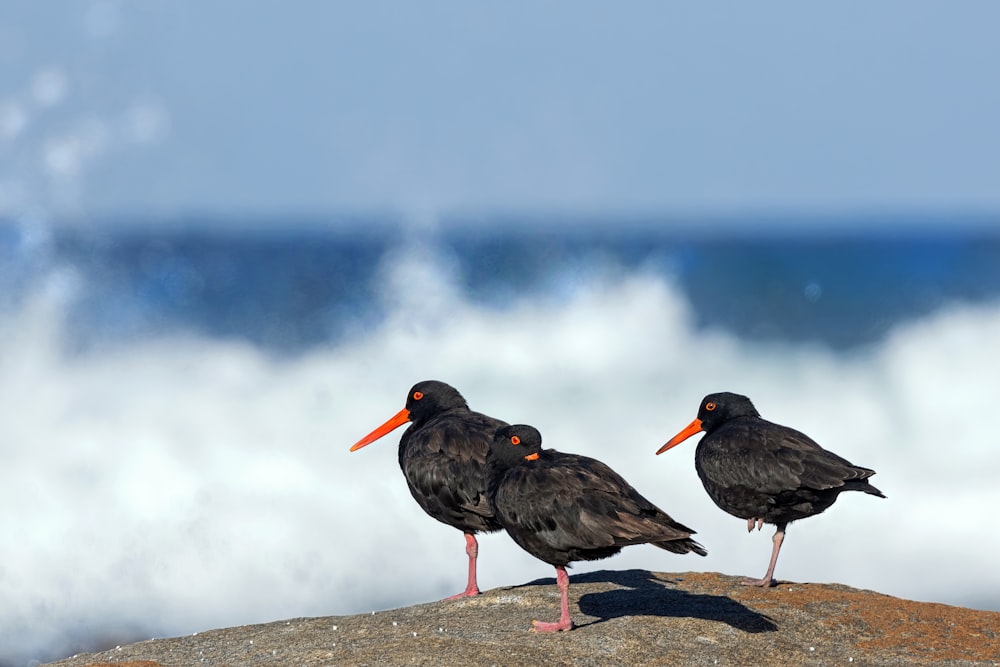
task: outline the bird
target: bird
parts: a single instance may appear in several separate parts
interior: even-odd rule
[[[745,578],[742,583],[749,586],[770,587],[776,585],[774,570],[788,524],[820,513],[829,508],[843,491],[859,491],[883,498],[887,497],[867,480],[876,471],[858,466],[823,448],[808,436],[792,428],[764,420],[747,396],[729,392],[720,392],[704,396],[696,418],[655,453],[660,455],[698,432],[705,432],[695,451],[695,467],[707,493],[717,506],[729,514],[746,520],[748,532],[766,523],[776,525],[771,556],[766,574],[761,579]]]
[[[454,599],[478,595],[477,568],[478,548],[477,533],[491,533],[502,529],[486,497],[485,463],[492,438],[497,429],[506,425],[504,421],[470,410],[464,397],[453,387],[443,381],[427,380],[416,383],[409,391],[404,408],[351,447],[350,452],[357,451],[406,423],[411,423],[399,440],[398,461],[412,496],[427,514],[439,521],[462,531],[465,537],[468,560],[467,586],[465,590],[446,599]]]
[[[561,616],[558,622],[533,621],[532,632],[568,631],[574,627],[568,607],[569,578],[566,569],[572,561],[603,559],[617,554],[624,546],[647,543],[678,554],[693,552],[703,556],[708,552],[690,537],[695,531],[679,523],[637,492],[627,481],[601,461],[584,456],[541,448],[542,438],[538,430],[530,425],[518,424],[497,429],[487,460],[488,496],[499,522],[514,541],[531,555],[556,568],[556,582],[561,594]]]

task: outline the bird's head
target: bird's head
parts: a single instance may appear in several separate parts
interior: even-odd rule
[[[542,439],[540,432],[532,426],[520,424],[501,427],[496,431],[490,447],[491,456],[507,467],[523,461],[535,461],[540,459]]]
[[[410,389],[404,408],[351,447],[350,451],[355,451],[386,435],[408,421],[418,425],[438,414],[447,410],[457,408],[467,408],[467,403],[458,391],[446,383],[434,380],[426,380],[416,384]]]
[[[759,418],[759,414],[748,397],[730,392],[720,392],[707,395],[701,402],[697,417],[688,426],[673,437],[655,453],[659,454],[665,452],[695,434],[703,431],[709,433],[731,419],[749,416]]]

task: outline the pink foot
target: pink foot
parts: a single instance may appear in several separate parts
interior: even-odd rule
[[[564,566],[556,566],[557,574],[557,586],[560,592],[561,602],[561,610],[560,621],[553,623],[541,622],[533,619],[531,632],[555,632],[572,630],[574,625],[570,617],[568,606],[568,596],[569,578],[565,570]]]
[[[772,555],[765,576],[759,579],[747,578],[741,581],[742,585],[760,587],[772,587],[777,585],[776,581],[773,577],[777,560],[784,537],[786,527],[787,523],[779,523],[777,527],[776,531],[772,539],[773,543]],[[749,525],[752,520],[748,520],[748,527]]]
[[[452,600],[479,595],[480,591],[477,584],[476,565],[478,554],[478,544],[474,535],[466,532],[465,536],[466,544],[466,552],[468,556],[468,577],[467,588],[461,593],[445,598],[445,600]]]
[[[777,585],[777,582],[772,578],[752,579],[754,578],[745,578],[741,580],[740,584],[745,586],[762,587],[773,587]]]
[[[477,586],[473,585],[462,592],[458,594],[444,598],[444,600],[452,600],[459,599],[467,597],[472,597],[480,594],[480,591]]]
[[[571,619],[565,619],[558,622],[543,622],[536,620],[532,620],[532,625],[531,632],[554,632],[571,630],[575,627]]]

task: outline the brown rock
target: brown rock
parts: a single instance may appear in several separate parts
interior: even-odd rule
[[[663,574],[631,570],[588,573],[571,577],[571,611],[578,628],[568,633],[541,635],[529,632],[531,619],[557,619],[559,598],[553,578],[489,591],[477,598],[438,602],[356,616],[305,618],[210,631],[178,638],[150,640],[98,654],[80,655],[52,664],[66,667],[131,664],[135,667],[336,665],[508,665],[519,664],[612,665],[995,665],[1000,666],[1000,614],[939,604],[915,602],[839,585],[785,583],[768,590],[742,587],[738,578],[714,573]]]

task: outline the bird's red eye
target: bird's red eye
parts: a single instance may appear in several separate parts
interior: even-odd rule
[[[516,435],[511,437],[511,443],[514,445],[518,445],[521,443],[521,439],[517,436]]]
[[[419,391],[415,391],[413,395],[413,399],[418,401],[422,399],[425,395],[423,393]]]
[[[714,411],[717,407],[716,403],[712,402],[709,402],[705,404],[705,409],[708,411]]]

